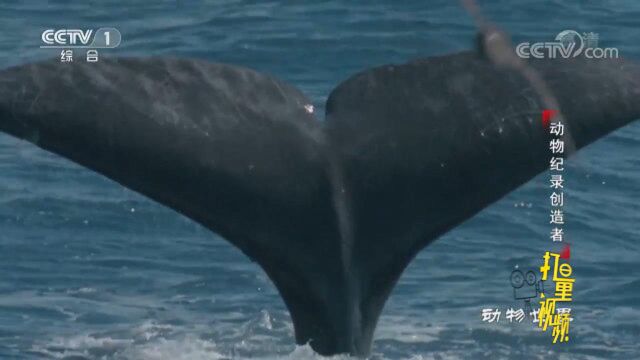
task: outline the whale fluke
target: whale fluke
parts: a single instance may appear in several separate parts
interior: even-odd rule
[[[549,137],[540,120],[544,101],[518,71],[496,66],[476,53],[466,52],[366,70],[341,83],[328,97],[325,122],[315,120],[310,100],[292,86],[250,69],[195,60],[160,58],[102,58],[99,63],[63,63],[53,60],[10,68],[0,72],[0,130],[79,163],[189,217],[224,237],[261,265],[280,292],[293,318],[297,344],[309,343],[320,354],[348,353],[363,357],[369,353],[376,322],[395,283],[412,258],[429,243],[549,167]],[[572,152],[640,117],[640,67],[624,60],[593,60],[578,58],[528,61],[528,65],[538,73],[556,98],[569,132]]]

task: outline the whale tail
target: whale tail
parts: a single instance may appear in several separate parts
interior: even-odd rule
[[[498,67],[474,53],[467,52],[367,70],[343,82],[329,97],[325,122],[315,121],[310,100],[290,85],[248,69],[193,60],[157,58],[102,59],[99,63],[61,64],[51,60],[0,71],[0,130],[72,160],[181,213],[221,235],[259,263],[278,288],[293,318],[297,344],[309,343],[320,354],[348,353],[367,356],[379,315],[399,276],[415,255],[429,243],[548,167],[548,135],[539,118],[544,106],[543,100],[518,71]],[[637,65],[621,60],[533,60],[529,65],[542,77],[556,97],[575,150],[640,117],[640,71]]]

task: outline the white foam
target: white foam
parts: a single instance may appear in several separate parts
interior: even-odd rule
[[[205,340],[193,336],[189,336],[181,339],[170,339],[160,338],[156,341],[127,348],[122,354],[125,358],[131,359],[154,360],[204,360],[229,359],[219,352],[214,342]]]

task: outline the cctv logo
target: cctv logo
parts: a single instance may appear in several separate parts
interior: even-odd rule
[[[91,30],[65,29],[57,30],[49,29],[42,32],[41,38],[44,44],[51,47],[64,45],[71,46],[88,46],[94,30]]]

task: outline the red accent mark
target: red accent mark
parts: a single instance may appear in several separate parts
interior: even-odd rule
[[[551,120],[557,113],[557,111],[556,110],[544,109],[542,113],[542,123],[544,128],[547,129],[549,128]]]
[[[570,258],[570,247],[569,245],[565,245],[563,249],[560,253],[560,258],[569,260]]]

